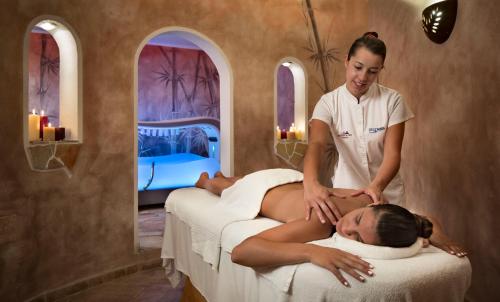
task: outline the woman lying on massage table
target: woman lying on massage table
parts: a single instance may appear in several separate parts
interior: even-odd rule
[[[349,195],[356,190],[346,189],[332,189],[330,200],[339,209],[341,218],[335,226],[329,223],[321,223],[314,214],[309,221],[304,218],[303,203],[304,194],[302,181],[278,186],[268,190],[262,201],[259,215],[285,223],[264,231],[245,240],[233,249],[231,256],[233,262],[253,268],[278,266],[310,262],[329,270],[346,286],[350,286],[339,270],[341,269],[363,283],[366,279],[356,271],[359,271],[369,276],[373,275],[372,266],[359,257],[338,249],[325,247],[306,243],[311,241],[328,238],[335,232],[344,237],[367,244],[394,247],[406,247],[412,245],[419,237],[428,238],[432,244],[461,258],[467,254],[464,250],[446,237],[436,220],[413,214],[400,206],[388,204],[378,205],[371,205],[371,200],[366,194],[354,198]],[[205,189],[220,196],[223,190],[233,185],[239,177],[226,177],[218,171],[211,180],[206,172],[200,175],[195,187]]]

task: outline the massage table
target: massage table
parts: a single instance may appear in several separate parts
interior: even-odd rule
[[[462,301],[471,281],[471,266],[467,257],[459,258],[432,246],[425,248],[419,247],[417,253],[411,257],[387,260],[363,258],[374,265],[374,276],[366,278],[366,282],[362,283],[343,272],[350,284],[349,288],[341,284],[331,272],[313,264],[307,263],[264,270],[254,270],[231,262],[231,252],[234,247],[245,239],[266,229],[279,225],[277,221],[262,217],[251,220],[235,221],[224,225],[221,234],[217,234],[217,226],[223,219],[217,206],[220,198],[208,191],[196,188],[177,189],[169,195],[165,204],[166,211],[165,226],[161,255],[167,276],[174,287],[178,284],[183,275],[188,276],[194,287],[210,302],[257,301],[383,301]],[[206,252],[215,246],[219,248],[219,253]],[[390,249],[385,247],[373,247]]]

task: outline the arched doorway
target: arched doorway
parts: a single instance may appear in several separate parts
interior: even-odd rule
[[[134,205],[134,239],[136,250],[139,250],[140,242],[138,232],[139,187],[148,189],[155,180],[155,162],[149,163],[151,178],[143,184],[138,178],[138,174],[144,174],[139,165],[139,145],[138,141],[142,133],[149,133],[174,137],[178,134],[175,127],[182,127],[187,134],[186,122],[198,123],[196,129],[203,129],[208,139],[208,160],[216,159],[220,164],[220,170],[227,175],[233,175],[232,102],[232,75],[230,66],[227,59],[221,49],[207,37],[200,33],[187,28],[175,27],[166,27],[158,30],[150,34],[142,41],[137,50],[134,61],[134,123],[135,127],[134,134],[134,188],[135,192]],[[207,105],[208,113],[203,116],[188,114],[189,110],[179,110],[179,105],[176,101],[177,92],[172,84],[171,80],[178,81],[180,76],[176,70],[165,70],[158,72],[158,79],[163,81],[167,87],[170,83],[172,99],[169,104],[171,111],[165,115],[171,121],[164,120],[159,123],[153,122],[140,121],[139,116],[139,60],[142,52],[149,43],[161,44],[166,41],[169,47],[176,46],[183,48],[197,49],[202,51],[217,71],[218,92],[213,89],[209,91],[210,96],[217,94],[219,107],[215,109]],[[163,54],[169,65],[175,64],[176,52],[173,48],[170,54]],[[210,72],[206,70],[210,64],[205,64],[205,81],[212,81],[207,77]],[[190,94],[180,90],[180,94],[185,93],[186,99],[190,99]],[[175,152],[179,147],[166,146]],[[182,148],[192,148],[191,143],[187,143],[188,147]],[[195,84],[198,80],[198,75],[195,75]],[[215,117],[216,123],[212,122]],[[209,85],[213,85],[213,80]]]

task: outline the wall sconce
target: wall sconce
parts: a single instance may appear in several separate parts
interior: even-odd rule
[[[422,26],[427,37],[432,41],[439,44],[444,43],[449,37],[454,27],[457,13],[457,0],[447,0],[435,3],[425,8],[422,13]]]

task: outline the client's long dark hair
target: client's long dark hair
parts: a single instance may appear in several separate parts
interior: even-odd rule
[[[418,237],[428,238],[431,236],[433,226],[431,222],[425,217],[413,214],[403,207],[391,204],[384,204],[371,206],[373,209],[377,218],[378,216],[377,232],[379,239],[379,245],[393,247],[406,247],[411,245],[416,241]]]

